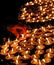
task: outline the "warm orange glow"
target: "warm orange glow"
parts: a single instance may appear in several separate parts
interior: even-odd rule
[[[29,23],[36,22],[46,22],[47,20],[47,22],[53,19],[54,19],[54,0],[32,0],[34,1],[27,2],[21,10],[21,14],[19,14],[18,19],[21,20],[25,20],[27,22],[31,22]]]
[[[21,27],[23,26],[18,26],[16,25],[12,27],[7,27],[8,31],[9,31],[14,34],[18,39],[20,35],[21,34],[26,34],[26,27],[25,26]],[[16,30],[20,30],[20,32],[18,31]]]
[[[37,28],[30,30],[27,29],[26,32],[26,34],[20,34],[22,35],[18,38],[16,38],[16,40],[11,41],[9,38],[7,42],[5,42],[5,44],[0,47],[2,48],[0,54],[6,56],[4,57],[8,60],[12,59],[14,64],[18,65],[21,64],[22,65],[22,61],[20,60],[27,60],[31,59],[31,62],[30,60],[31,64],[32,64],[45,65],[47,64],[45,63],[50,63],[51,62],[51,58],[53,58],[54,56],[54,48],[52,48],[46,49],[46,54],[44,54],[44,58],[40,59],[40,55],[44,53],[44,49],[46,48],[45,45],[49,45],[48,46],[52,44],[54,44],[54,37],[51,37],[54,35],[53,31],[54,32],[53,30],[52,32],[52,28],[54,31],[54,26],[50,25],[46,26],[43,26],[39,28]],[[35,50],[34,54],[30,55],[31,54],[30,49],[31,51],[34,47],[35,44]],[[14,55],[17,53],[21,53],[16,56]],[[8,48],[11,47],[11,49]],[[41,30],[41,34],[40,32]],[[50,34],[47,34],[48,33]],[[46,34],[48,35],[45,35]]]

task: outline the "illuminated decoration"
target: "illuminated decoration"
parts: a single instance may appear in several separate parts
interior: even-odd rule
[[[54,58],[54,48],[52,47],[51,47],[47,49],[45,50],[47,51],[43,50],[47,47],[45,46],[49,46],[53,44],[54,44],[54,26],[50,25],[46,26],[43,26],[39,28],[36,28],[29,30],[27,28],[26,33],[27,34],[21,34],[21,36],[19,36],[18,40],[17,38],[14,40],[13,41],[9,39],[7,40],[9,41],[5,42],[5,44],[1,46],[1,49],[0,54],[6,56],[4,57],[8,60],[12,59],[14,64],[17,65],[26,65],[29,63],[23,63],[22,59],[23,60],[27,60],[31,59],[30,62],[31,64],[40,65],[46,65],[46,63],[50,63],[52,58]],[[35,46],[35,50],[34,53],[31,54],[31,52],[34,48]],[[41,60],[40,58],[40,54],[41,55],[44,54],[44,56]],[[43,53],[46,52],[46,54]],[[18,55],[15,55],[16,54]]]
[[[22,6],[21,10],[18,17],[19,20],[25,20],[27,22],[31,22],[29,23],[36,22],[47,22],[52,20],[53,18],[54,20],[54,0],[33,0],[35,1],[26,2],[28,3],[24,4],[24,6]]]

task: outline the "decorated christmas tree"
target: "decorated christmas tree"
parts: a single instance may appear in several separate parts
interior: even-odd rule
[[[14,35],[15,33],[16,38],[17,39],[13,40],[8,39],[8,41],[6,41],[4,45],[1,45],[0,55],[6,56],[5,57],[5,59],[10,60],[12,60],[12,64],[15,65],[13,64],[18,65],[46,65],[51,63],[51,61],[54,57],[54,25],[50,23],[54,20],[54,0],[34,0],[29,2],[28,2],[21,7],[20,12],[18,16],[18,18],[21,22],[22,21],[26,22],[26,24],[32,24],[35,26],[29,26],[31,25],[27,26],[28,25],[24,26],[15,26],[12,28],[8,27],[7,29],[13,33]],[[17,33],[16,29],[17,29],[21,30],[20,34],[18,33]],[[44,23],[46,25],[40,25]]]

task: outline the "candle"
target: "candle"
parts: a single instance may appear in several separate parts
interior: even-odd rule
[[[21,34],[22,38],[24,38],[24,34]]]
[[[7,55],[4,57],[8,60],[9,60],[13,58],[14,56],[15,55],[10,55],[8,52]]]
[[[12,48],[13,46],[13,48],[17,46],[18,44],[18,43],[14,41],[11,45]]]
[[[24,56],[23,54],[23,58],[22,56],[23,60],[27,59],[26,60],[30,59],[30,55],[29,54],[25,54]]]
[[[8,40],[6,43],[6,44],[10,45],[12,42],[9,37]]]
[[[41,60],[42,64],[42,65],[46,65],[46,60],[44,59]]]
[[[48,25],[47,28],[50,29],[54,28],[54,26],[50,25]]]
[[[43,54],[44,52],[44,50],[37,50],[36,49],[35,54]]]
[[[41,27],[41,30],[45,32],[48,30],[44,27]]]
[[[49,53],[48,53],[44,55],[44,57],[51,58],[53,58],[53,54]]]
[[[32,39],[31,37],[31,42],[34,41],[33,37]]]
[[[13,48],[8,52],[11,54],[15,54],[17,52],[15,48]]]
[[[30,0],[29,5],[33,5],[35,4],[31,1]]]
[[[45,33],[44,35],[48,37],[52,35],[51,33]]]
[[[41,56],[37,54],[33,54],[31,57],[32,60],[34,58],[37,59]]]
[[[37,64],[38,65],[38,63],[39,59],[37,59],[33,58],[31,61],[32,64]]]
[[[41,65],[43,64],[41,62],[40,59],[38,64]]]
[[[3,49],[5,48],[6,50],[9,46],[7,43],[6,44],[1,46],[2,50]]]
[[[5,55],[6,55],[9,49],[4,50],[3,48],[0,53],[0,54]]]
[[[22,65],[22,64],[21,60],[17,60],[17,58],[13,63],[17,65]]]
[[[19,55],[15,56],[14,55],[13,60],[20,60],[21,58],[21,56]]]
[[[46,63],[45,59],[40,60],[45,63]]]
[[[46,38],[46,42],[45,43],[46,45],[50,45],[54,43],[53,42],[50,38]]]
[[[45,47],[45,46],[41,44],[37,46],[36,49],[44,49]]]
[[[50,48],[46,50],[46,53],[53,53],[53,49]]]
[[[14,41],[17,43],[20,41],[16,38]]]
[[[17,50],[20,54],[21,53],[26,49],[20,47],[20,45]]]
[[[48,52],[47,57],[51,58],[51,54],[49,53]]]
[[[28,34],[31,33],[31,30],[26,30],[27,35]]]
[[[38,38],[38,43],[41,44],[43,44],[45,40],[41,35],[39,39]]]
[[[28,51],[24,51],[23,50],[22,55],[29,54],[31,52],[27,50]]]
[[[35,35],[38,30],[37,28],[33,30],[33,32]]]
[[[43,58],[45,59],[45,63],[50,63],[51,61],[51,59],[46,57],[47,58]]]
[[[25,5],[25,6],[29,6],[29,5],[28,1]]]
[[[31,34],[26,34],[26,38],[31,37]]]

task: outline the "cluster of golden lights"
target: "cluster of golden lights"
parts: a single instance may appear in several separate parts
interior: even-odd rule
[[[49,21],[53,19],[54,19],[54,0],[36,0],[28,2],[21,8],[21,12],[18,17],[19,20],[25,20],[27,22],[31,22],[29,23],[34,22],[44,22]]]
[[[25,65],[28,63],[23,63],[22,60],[27,60],[31,59],[30,63],[32,64],[39,65],[46,65],[46,63],[50,63],[52,58],[54,58],[54,48],[52,47],[51,47],[47,49],[45,50],[47,51],[44,51],[45,47],[45,45],[51,46],[50,45],[54,44],[54,26],[50,25],[46,26],[43,26],[39,28],[37,28],[30,30],[27,29],[26,32],[25,36],[24,34],[20,34],[22,35],[17,39],[12,41],[13,40],[8,39],[7,43],[6,41],[5,44],[1,46],[1,49],[0,54],[6,56],[4,57],[8,60],[12,59],[14,64],[19,65]],[[35,51],[32,55],[31,53],[31,50],[34,49],[34,45],[35,47]],[[41,55],[44,54],[44,56],[41,60],[40,58],[40,54]],[[16,55],[14,54],[19,53]],[[46,52],[46,54],[43,53]]]

